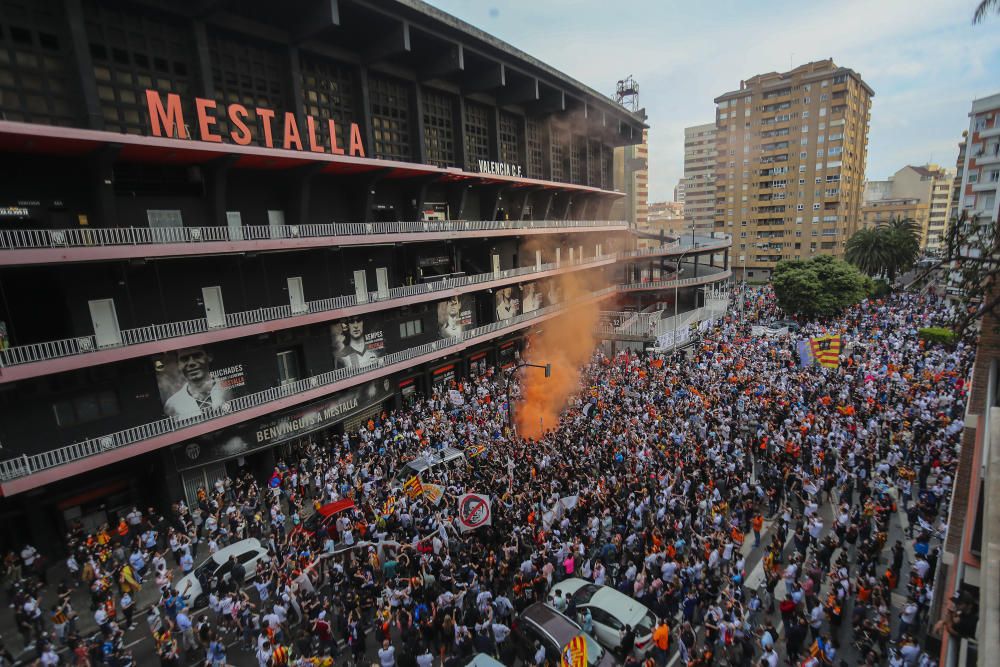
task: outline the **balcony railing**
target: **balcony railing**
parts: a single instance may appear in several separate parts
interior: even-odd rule
[[[508,319],[467,330],[459,337],[443,339],[405,350],[389,354],[377,360],[377,364],[355,369],[338,369],[234,399],[225,403],[220,409],[206,409],[199,416],[183,419],[168,417],[156,421],[33,455],[26,455],[0,462],[0,480],[8,481],[173,432],[201,423],[336,383],[381,368],[387,370],[383,375],[393,372],[393,367],[426,354],[445,351],[466,342],[506,329],[512,328],[550,314],[612,294],[616,291],[616,287],[608,287],[566,303],[546,307]]]
[[[329,312],[369,303],[386,302],[401,298],[438,293],[447,290],[466,287],[496,280],[505,280],[565,268],[583,267],[615,259],[617,255],[609,253],[584,259],[539,265],[453,278],[393,288],[385,292],[369,292],[368,301],[359,302],[356,295],[341,296],[307,302],[304,309],[296,311],[289,304],[225,314],[225,327],[210,327],[206,318],[152,325],[122,330],[122,345],[99,348],[93,334],[54,341],[17,346],[0,351],[0,367],[9,367],[94,352],[100,349],[111,349],[255,324],[309,314]]]
[[[701,275],[675,280],[663,280],[621,284],[617,286],[620,291],[625,291],[671,289],[717,281],[729,278],[732,274],[731,270],[719,268],[713,271],[700,272]]]
[[[5,230],[0,233],[0,250],[110,246],[123,246],[220,242],[232,242],[334,237],[375,237],[396,234],[427,233],[485,232],[501,230],[562,229],[580,229],[627,225],[626,221],[570,220],[563,221],[543,220],[517,220],[487,221],[456,220],[452,221],[419,221],[253,226],[164,227],[160,228],[138,227],[58,229],[52,230]]]

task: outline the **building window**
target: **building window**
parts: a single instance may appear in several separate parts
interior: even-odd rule
[[[356,120],[356,80],[354,67],[316,59],[303,55],[301,66],[302,74],[301,78],[306,112],[316,118],[317,140],[324,146],[330,146],[329,129],[329,119],[335,120],[337,146],[343,149],[349,148],[349,138],[350,124]]]
[[[301,376],[300,367],[300,353],[297,347],[278,351],[277,356],[278,378],[281,385],[293,383],[299,380]]]
[[[521,117],[502,112],[500,112],[500,161],[511,164],[519,164],[521,160],[521,147],[524,140],[523,121]]]
[[[426,90],[423,94],[424,129],[426,154],[428,163],[440,167],[449,167],[458,166],[455,158],[454,115],[454,109],[453,100],[449,95]]]
[[[120,411],[115,390],[109,389],[101,391],[88,393],[60,400],[53,403],[52,408],[57,427],[67,427],[82,424],[117,415]]]
[[[388,79],[371,76],[369,80],[371,119],[374,141],[374,156],[378,158],[408,161],[411,157],[409,118],[409,91],[405,84]]]
[[[287,50],[283,52],[278,48],[250,43],[246,38],[213,33],[209,33],[209,49],[217,104],[223,109],[234,103],[245,105],[249,113],[245,121],[248,126],[257,130],[253,134],[253,141],[259,145],[266,145],[262,122],[255,113],[256,107],[264,107],[274,110],[274,118],[271,122],[272,136],[281,137],[282,120],[287,109],[286,102],[288,98],[286,84],[288,77]],[[220,114],[217,123],[218,134],[228,136],[232,129],[226,114]]]
[[[536,120],[528,119],[527,124],[526,146],[527,148],[527,177],[539,179],[544,178],[544,157],[543,150],[542,125]],[[606,166],[602,162],[602,186],[607,187],[607,179]]]
[[[423,332],[423,323],[421,319],[415,319],[399,323],[399,334],[401,339],[406,339],[421,335]]]
[[[552,127],[550,127],[551,137],[551,180],[558,182],[568,182],[570,171],[569,159],[570,147],[570,132]]]
[[[490,125],[489,118],[491,111],[485,106],[471,102],[466,102],[464,124],[466,151],[466,171],[477,171],[478,160],[490,160]]]
[[[73,71],[69,37],[65,28],[64,3],[53,0],[44,1],[4,2],[0,10],[3,25],[0,31],[0,91],[4,120],[66,126],[78,124],[76,109],[76,75]]]
[[[180,94],[186,118],[192,117],[189,56],[193,51],[186,29],[161,17],[154,17],[97,2],[87,2],[84,6],[87,35],[90,40],[90,50],[105,129],[118,132],[143,135],[149,133],[145,95],[141,91],[152,88],[164,95],[169,92]]]
[[[821,204],[819,203],[814,203],[813,206],[813,210],[820,210],[821,206]],[[814,222],[818,221],[815,218],[814,217]]]
[[[586,136],[573,134],[572,137],[572,144],[570,158],[570,182],[577,184],[586,184],[587,141]]]

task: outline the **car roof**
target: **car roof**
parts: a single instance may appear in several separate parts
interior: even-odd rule
[[[543,603],[533,603],[522,612],[522,618],[534,624],[555,640],[559,647],[565,646],[574,637],[581,633],[581,628],[573,621],[553,608]]]
[[[249,538],[221,548],[209,558],[220,564],[228,560],[229,556],[239,554],[253,548],[258,549],[262,549],[261,544],[256,538]]]
[[[321,516],[326,517],[332,516],[353,508],[356,506],[352,499],[347,498],[324,505],[319,508],[318,512]]]
[[[587,602],[580,605],[602,609],[627,624],[635,625],[649,610],[647,607],[633,598],[609,586],[597,586],[598,589]],[[578,578],[570,578],[556,584],[553,588],[563,591],[564,595],[572,595],[591,582]]]
[[[397,475],[398,476],[405,471],[407,467],[419,473],[424,471],[435,465],[448,462],[465,456],[464,452],[456,448],[450,447],[446,447],[440,451],[427,456],[418,457],[406,463]]]
[[[491,657],[488,654],[480,653],[473,657],[471,661],[466,664],[466,667],[503,667],[503,663],[500,662]]]

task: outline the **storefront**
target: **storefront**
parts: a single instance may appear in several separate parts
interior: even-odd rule
[[[288,456],[296,445],[313,442],[334,432],[354,431],[369,420],[378,417],[387,401],[392,398],[397,385],[389,376],[364,384],[303,406],[237,427],[220,431],[173,447],[171,451],[174,466],[179,475],[182,493],[190,503],[197,499],[198,488],[210,489],[217,479],[247,470],[257,475],[266,474],[277,457]]]
[[[484,375],[492,365],[493,361],[493,349],[485,349],[474,352],[466,358],[469,377],[476,377]]]
[[[432,369],[430,373],[431,381],[431,389],[440,395],[444,395],[458,379],[460,374],[457,361],[452,362]]]
[[[500,344],[498,347],[497,354],[498,365],[503,369],[507,369],[513,367],[519,363],[521,359],[521,353],[524,341],[523,337],[518,337]]]
[[[412,407],[422,393],[422,375],[414,375],[403,379],[397,383],[397,388],[400,399],[398,404],[404,408]]]

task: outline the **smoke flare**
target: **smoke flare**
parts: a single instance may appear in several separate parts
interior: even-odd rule
[[[521,387],[522,400],[515,407],[514,415],[519,436],[538,439],[545,431],[557,427],[559,417],[568,400],[579,388],[581,367],[589,361],[597,342],[593,333],[599,317],[599,306],[597,301],[577,306],[541,325],[542,329],[538,334],[529,334],[525,361],[540,365],[551,364],[551,377],[546,378],[540,370],[528,368],[523,373]],[[575,273],[561,275],[560,286],[566,302],[597,289],[595,277],[587,278]]]

